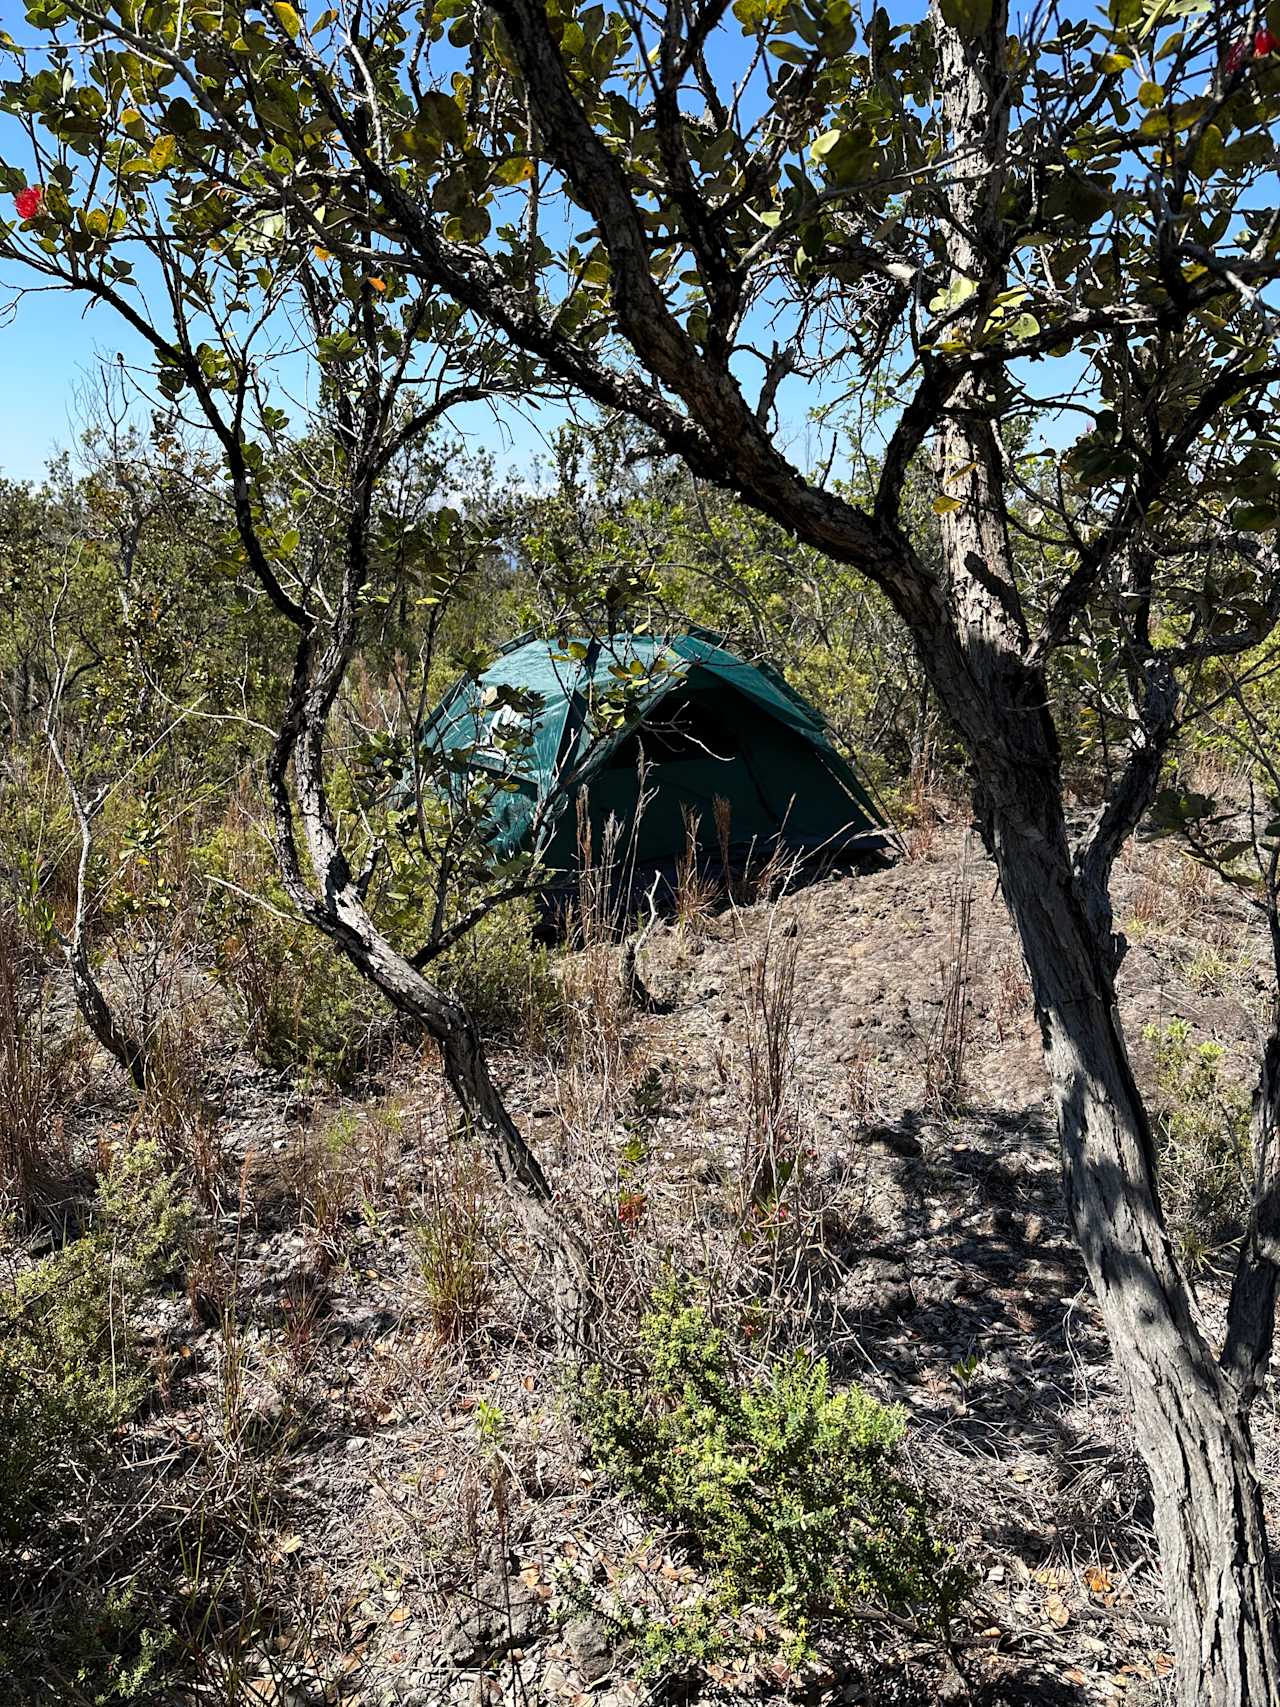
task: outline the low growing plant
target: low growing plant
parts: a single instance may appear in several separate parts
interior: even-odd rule
[[[585,1387],[581,1417],[601,1466],[691,1540],[715,1575],[709,1600],[732,1618],[748,1606],[769,1607],[792,1648],[805,1649],[813,1623],[877,1606],[943,1626],[964,1592],[963,1574],[934,1528],[927,1500],[905,1479],[898,1456],[906,1421],[900,1408],[883,1406],[856,1385],[833,1391],[826,1362],[800,1350],[751,1374],[738,1366],[723,1331],[670,1279],[659,1291],[641,1329],[641,1366],[627,1386],[609,1385],[598,1370]]]
[[[1155,1094],[1153,1109],[1161,1197],[1166,1215],[1189,1263],[1200,1264],[1243,1231],[1253,1176],[1250,1133],[1250,1105],[1247,1091],[1229,1077],[1226,1049],[1212,1041],[1196,1042],[1187,1022],[1175,1019],[1162,1028],[1150,1027],[1143,1033],[1155,1056]]]
[[[51,1521],[66,1488],[69,1468],[91,1471],[109,1450],[112,1434],[139,1405],[148,1381],[133,1347],[132,1318],[143,1289],[164,1274],[185,1234],[189,1212],[150,1144],[140,1142],[119,1158],[101,1181],[92,1229],[21,1271],[0,1308],[0,1533],[13,1541],[35,1524]]]
[[[9,1677],[50,1680],[46,1699],[85,1699],[103,1703],[143,1699],[164,1646],[154,1607],[139,1586],[149,1561],[129,1554],[128,1538],[151,1513],[135,1513],[128,1507],[130,1478],[122,1434],[150,1391],[150,1375],[136,1345],[134,1320],[143,1292],[167,1273],[185,1241],[190,1212],[151,1143],[139,1142],[122,1154],[102,1177],[90,1228],[50,1254],[20,1269],[0,1302],[0,1672]]]

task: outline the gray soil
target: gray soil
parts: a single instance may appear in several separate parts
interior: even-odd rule
[[[623,1363],[647,1293],[669,1259],[695,1277],[751,1361],[803,1342],[828,1358],[833,1374],[907,1408],[909,1464],[930,1489],[975,1584],[948,1651],[921,1631],[880,1621],[820,1635],[818,1661],[710,1665],[663,1687],[707,1700],[789,1698],[875,1704],[965,1699],[994,1703],[1156,1702],[1169,1668],[1144,1481],[1125,1398],[1064,1221],[1057,1154],[1023,968],[988,863],[974,840],[951,834],[920,858],[653,931],[640,959],[660,1011],[624,1014],[619,1032],[569,1052],[500,1051],[495,1064],[514,1107],[596,1250],[608,1303],[603,1344]],[[696,1556],[600,1478],[571,1420],[571,1398],[548,1337],[546,1269],[453,1122],[431,1054],[404,1048],[366,1095],[339,1105],[235,1056],[208,1089],[231,1180],[188,1294],[157,1298],[147,1327],[166,1368],[166,1406],[146,1425],[159,1443],[216,1433],[274,1489],[267,1568],[277,1598],[297,1608],[245,1679],[244,1701],[382,1703],[584,1703],[628,1707],[663,1698],[624,1638],[627,1620],[667,1618],[703,1586]],[[1148,1030],[1178,1018],[1228,1049],[1228,1070],[1247,1084],[1267,987],[1262,937],[1248,909],[1170,849],[1131,849],[1117,875],[1117,919],[1132,943],[1122,971],[1123,1013],[1140,1079],[1153,1075]],[[423,1286],[412,1226],[459,1185],[474,1196],[496,1282],[482,1319],[460,1344],[442,1337]],[[758,988],[771,989],[794,953],[794,1002],[774,1129],[796,1164],[772,1223],[754,1222],[743,1191],[760,1122]],[[1273,1500],[1280,1467],[1271,1386],[1257,1417],[1259,1459]],[[1225,1291],[1212,1257],[1197,1278],[1210,1331],[1219,1327]],[[595,1014],[587,979],[578,986],[586,1033]],[[228,1367],[238,1376],[235,1416],[226,1421]],[[623,1192],[641,1206],[633,1222],[617,1215]]]

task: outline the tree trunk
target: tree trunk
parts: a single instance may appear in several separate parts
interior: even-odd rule
[[[1063,816],[1060,762],[1042,668],[1034,668],[1007,527],[1004,462],[996,427],[1002,398],[971,374],[954,389],[933,449],[941,487],[960,504],[940,516],[949,620],[915,636],[935,689],[963,734],[976,773],[975,804],[1026,959],[1057,1117],[1070,1216],[1116,1357],[1132,1396],[1139,1447],[1150,1473],[1177,1673],[1177,1696],[1183,1707],[1280,1707],[1280,1635],[1269,1572],[1264,1516],[1244,1404],[1212,1354],[1157,1205],[1152,1130],[1127,1057],[1115,996],[1116,946],[1111,936],[1108,890],[1113,855],[1150,800],[1177,699],[1166,681],[1151,676],[1153,740],[1135,749],[1128,787],[1098,823],[1079,864],[1073,865]],[[942,98],[952,150],[949,250],[956,273],[972,290],[956,335],[972,335],[1006,282],[1000,214],[1009,105],[1006,0],[996,0],[983,28],[951,28],[934,2]]]
[[[988,764],[980,768],[979,804],[1005,896],[1026,956],[1058,1121],[1070,1215],[1116,1358],[1132,1395],[1139,1447],[1150,1473],[1177,1672],[1178,1700],[1187,1707],[1271,1707],[1280,1704],[1280,1640],[1260,1490],[1245,1411],[1212,1353],[1173,1251],[1155,1196],[1152,1134],[1126,1052],[1115,1001],[1110,944],[1102,942],[1090,920],[1105,911],[1084,895],[1069,856],[1055,766],[1043,752],[1015,773]]]
[[[559,1210],[538,1159],[514,1121],[490,1073],[481,1036],[469,1011],[425,978],[381,933],[369,912],[337,838],[323,783],[323,750],[329,702],[318,696],[298,713],[300,728],[287,719],[268,772],[276,826],[276,851],[285,888],[300,911],[396,1009],[422,1025],[440,1049],[446,1079],[468,1123],[487,1143],[497,1171],[525,1227],[534,1250],[551,1254],[554,1267],[553,1318],[559,1345],[578,1358],[592,1349],[599,1317],[589,1247]],[[316,886],[309,884],[301,863],[286,769],[292,759],[298,810]],[[297,680],[305,681],[308,652],[304,641]]]

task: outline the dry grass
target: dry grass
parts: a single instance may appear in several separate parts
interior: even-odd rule
[[[862,1044],[845,1064],[845,1079],[850,1122],[856,1128],[866,1126],[881,1117],[882,1109],[881,1069],[873,1051]]]
[[[943,814],[933,797],[931,767],[927,753],[913,763],[908,783],[906,804],[909,823],[905,838],[905,845],[908,860],[914,862],[931,860],[934,856],[945,821]]]
[[[78,1087],[83,1085],[84,1056],[77,1039],[54,1041],[40,995],[37,961],[13,914],[0,914],[0,1198],[29,1215],[66,1183],[73,1162],[65,1117]]]
[[[398,1594],[414,1621],[434,1627],[473,1602],[539,1581],[562,1616],[574,1610],[566,1582],[604,1597],[622,1580],[639,1605],[700,1589],[695,1567],[587,1464],[553,1366],[538,1253],[498,1220],[484,1158],[456,1147],[431,1064],[386,1103],[327,1103],[300,1131],[286,1177],[305,1242],[249,1202],[250,1167],[236,1196],[213,1157],[202,1162],[180,1061],[150,1112],[167,1149],[207,1206],[185,1277],[195,1350],[190,1365],[173,1349],[171,1387],[149,1423],[151,1451],[199,1438],[203,1479],[184,1486],[189,1518],[217,1533],[220,1583],[196,1567],[185,1619],[202,1702],[241,1703],[291,1690],[355,1700],[365,1664],[380,1685],[378,1632]],[[574,949],[558,963],[563,1013],[546,1053],[497,1055],[515,1109],[561,1131],[559,1149],[538,1140],[567,1211],[588,1236],[607,1303],[600,1348],[607,1362],[625,1363],[646,1301],[667,1265],[702,1276],[737,1352],[753,1368],[802,1346],[866,1358],[871,1380],[895,1354],[870,1337],[840,1289],[882,1227],[878,1146],[846,1144],[841,1113],[823,1152],[797,1052],[805,999],[790,905],[747,912],[748,889],[708,933],[728,1001],[724,1026],[683,1057],[685,1014],[666,1024],[631,1008],[618,973],[622,921],[599,871],[579,892]],[[952,1109],[963,1100],[970,1034],[972,888],[966,873],[955,889],[938,1019],[924,1068],[931,1108]],[[925,1457],[976,1527],[988,1522],[993,1484],[1025,1503],[1028,1528],[1044,1521],[1039,1485],[1005,1485],[960,1430],[926,1440]],[[854,1129],[897,1119],[893,1067],[867,1044],[830,1072]],[[989,973],[997,1032],[1020,1023],[1027,995],[1020,960],[1012,953]],[[1118,1507],[1104,1469],[1081,1457],[1050,1516],[1065,1527],[1072,1501]],[[299,1515],[280,1503],[299,1468],[316,1504]],[[1026,1441],[990,1435],[982,1452],[1014,1462]],[[708,932],[712,903],[691,898],[686,932]],[[334,1332],[339,1310],[377,1327]],[[365,1435],[368,1457],[343,1455],[347,1437]],[[513,1692],[520,1661],[500,1669]],[[1045,1486],[1058,1465],[1045,1451]]]
[[[135,1135],[155,1138],[167,1168],[189,1181],[196,1200],[207,1210],[217,1206],[227,1175],[227,1165],[219,1144],[217,1113],[207,1104],[202,1087],[208,1041],[194,1022],[192,1008],[179,1006],[171,1019],[153,1032],[148,1051],[147,1085],[132,1124]]]
[[[412,1231],[424,1307],[433,1332],[441,1342],[465,1342],[481,1328],[495,1295],[493,1264],[498,1225],[487,1196],[487,1173],[480,1158],[472,1153],[448,1158],[445,1163],[432,1169]]]
[[[939,964],[940,1009],[938,1019],[924,1041],[924,1099],[927,1107],[943,1117],[956,1113],[964,1103],[972,1029],[970,995],[972,921],[974,897],[967,871],[962,873],[953,891],[949,958]]]
[[[1137,936],[1152,932],[1165,937],[1191,936],[1215,941],[1223,924],[1216,904],[1222,890],[1211,870],[1171,843],[1140,845],[1130,840],[1119,863],[1122,871],[1134,878],[1124,918],[1125,929]]]
[[[1017,1033],[1025,1022],[1030,1011],[1032,994],[1023,958],[1020,952],[1012,951],[1000,959],[992,969],[991,982],[993,988],[992,1017],[1000,1040]]]
[[[699,840],[701,817],[687,806],[682,809],[685,829],[685,845],[677,866],[674,893],[674,913],[679,930],[696,940],[704,931],[723,895],[723,886],[705,871],[705,862],[700,855]]]
[[[775,908],[760,942],[748,949],[739,934],[737,972],[743,1027],[745,1126],[740,1174],[750,1202],[758,1207],[774,1202],[793,1174],[799,1158],[800,1125],[794,1076],[794,1037],[796,1013],[796,972],[799,938],[793,922],[784,923]]]
[[[307,1230],[313,1253],[322,1266],[338,1261],[351,1229],[385,1202],[394,1181],[396,1193],[401,1192],[400,1166],[404,1153],[416,1144],[426,1114],[391,1097],[370,1107],[347,1101],[323,1108],[317,1117],[303,1125],[287,1167],[288,1186],[294,1198],[299,1222]]]

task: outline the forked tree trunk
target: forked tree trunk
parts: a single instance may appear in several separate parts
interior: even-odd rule
[[[959,505],[940,516],[949,621],[915,630],[923,662],[973,757],[978,813],[1026,959],[1057,1116],[1069,1212],[1118,1365],[1131,1392],[1139,1447],[1150,1474],[1177,1673],[1176,1691],[1183,1707],[1280,1707],[1280,1644],[1261,1497],[1240,1383],[1224,1374],[1209,1346],[1157,1205],[1152,1130],[1129,1063],[1116,1004],[1109,887],[1111,859],[1151,798],[1174,708],[1168,703],[1161,741],[1135,749],[1126,796],[1117,791],[1088,856],[1073,865],[1063,817],[1060,763],[1042,668],[1034,667],[1008,534],[1003,453],[996,431],[1001,399],[971,374],[954,391],[934,447],[940,484]],[[979,326],[1005,282],[1000,214],[1009,103],[1007,0],[995,0],[984,27],[950,27],[935,0],[943,104],[951,143],[949,248],[957,274],[975,289],[957,334]],[[1153,672],[1148,683],[1156,698],[1169,689]]]
[[[1246,1412],[1208,1344],[1153,1194],[1152,1131],[1129,1064],[1116,1007],[1110,949],[1090,922],[1106,909],[1084,892],[1069,856],[1056,775],[1043,754],[1013,777],[988,767],[981,778],[980,803],[1003,890],[1027,959],[1059,1128],[1070,1214],[1115,1356],[1131,1393],[1139,1447],[1151,1476],[1155,1527],[1162,1560],[1179,1701],[1190,1707],[1272,1707],[1280,1703],[1280,1638],[1261,1496]]]
[[[479,1030],[466,1007],[443,992],[397,951],[375,924],[339,842],[324,786],[324,746],[329,708],[350,654],[336,640],[317,672],[321,686],[305,691],[311,650],[303,638],[295,679],[295,700],[274,751],[268,774],[276,829],[276,850],[285,887],[296,907],[397,1010],[419,1023],[439,1046],[445,1077],[467,1122],[488,1147],[497,1172],[526,1231],[533,1251],[551,1256],[554,1270],[553,1318],[559,1347],[577,1359],[592,1350],[599,1317],[589,1247],[558,1206],[540,1163],[514,1121],[491,1074]],[[296,814],[301,823],[314,885],[304,870],[295,830],[295,807],[286,776],[291,763],[296,791]]]

